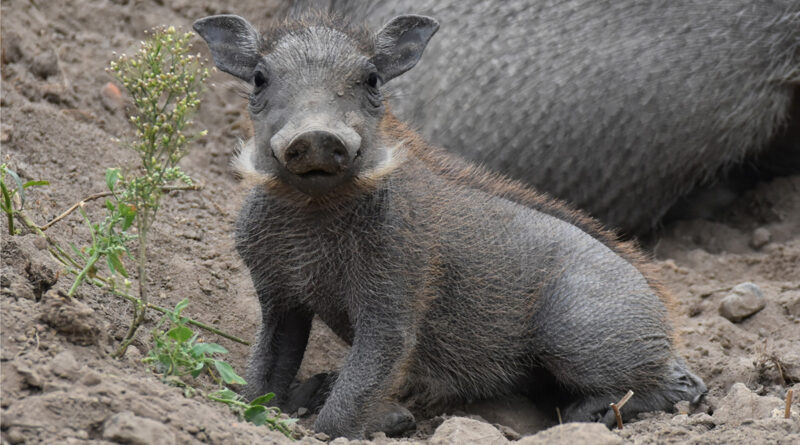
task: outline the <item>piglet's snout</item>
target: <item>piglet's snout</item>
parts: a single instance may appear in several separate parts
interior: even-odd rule
[[[276,159],[283,164],[288,171],[298,176],[315,175],[323,176],[330,175],[336,175],[350,169],[359,151],[361,143],[361,138],[356,132],[349,128],[306,128],[299,131],[280,132],[271,139],[270,144]]]
[[[311,131],[298,135],[289,145],[284,152],[284,164],[289,171],[296,175],[313,174],[335,174],[347,168],[351,161],[344,143],[337,137],[331,133],[324,131]]]

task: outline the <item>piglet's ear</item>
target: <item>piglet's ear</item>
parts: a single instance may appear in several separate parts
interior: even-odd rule
[[[400,75],[414,67],[419,60],[429,40],[438,29],[440,24],[434,19],[429,17],[416,15],[404,15],[396,17],[387,23],[376,35],[376,53],[372,60],[380,75],[382,82],[386,82]]]
[[[216,15],[197,20],[193,25],[193,29],[207,42],[217,68],[246,81],[250,81],[260,58],[259,50],[261,37],[251,24],[241,17],[234,15]]]

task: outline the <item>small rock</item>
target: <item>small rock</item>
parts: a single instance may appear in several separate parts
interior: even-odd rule
[[[8,430],[7,436],[8,440],[12,444],[18,444],[25,443],[27,439],[29,439],[25,433],[21,428],[17,427],[13,427]]]
[[[175,443],[175,435],[168,427],[161,423],[153,420],[135,416],[133,413],[126,411],[115,414],[105,422],[102,438],[106,440],[137,445],[142,445],[159,444],[170,445]]]
[[[759,227],[753,231],[750,242],[751,247],[755,249],[759,249],[771,241],[771,234],[769,230],[763,227]]]
[[[299,407],[296,413],[296,417],[298,418],[303,417],[309,413],[309,411],[308,409],[304,407]]]
[[[489,424],[472,419],[461,417],[451,417],[438,427],[428,442],[432,445],[457,445],[473,443],[477,444],[494,445],[507,444],[508,441],[499,430]]]
[[[66,336],[68,340],[76,344],[87,345],[98,344],[108,330],[108,323],[103,320],[87,305],[62,293],[50,290],[42,297],[43,309],[40,316],[42,320],[61,334]]]
[[[41,93],[44,100],[53,104],[59,104],[68,102],[67,92],[63,85],[58,83],[49,83],[49,84],[40,85],[39,89]]]
[[[691,409],[691,405],[689,401],[680,401],[674,404],[674,411],[680,414],[687,415],[690,413]]]
[[[504,437],[510,441],[514,441],[519,440],[522,436],[516,431],[510,427],[500,424],[494,424],[495,427],[502,433]]]
[[[719,424],[724,423],[730,426],[736,426],[746,421],[751,421],[759,419],[769,418],[773,409],[783,406],[783,401],[776,397],[770,396],[760,396],[750,390],[742,383],[735,383],[731,388],[728,393],[719,403],[718,407],[713,416],[715,423]]]
[[[22,38],[17,34],[12,31],[3,36],[1,43],[2,43],[2,48],[0,60],[2,60],[3,65],[20,61],[24,57],[24,52],[20,44]]]
[[[700,412],[689,417],[689,424],[695,426],[702,426],[708,429],[715,428],[715,423],[713,417],[708,414],[704,412]]]
[[[51,51],[45,51],[34,57],[30,67],[30,71],[41,79],[46,79],[51,76],[55,75],[59,73],[58,61],[56,55]]]
[[[110,111],[112,111],[123,108],[125,102],[120,90],[114,83],[108,82],[101,88],[100,95],[103,105]]]
[[[137,362],[142,360],[143,356],[139,348],[133,345],[129,345],[126,351],[126,358],[127,358],[132,361]]]
[[[763,309],[766,304],[766,300],[761,290],[756,284],[750,282],[746,282],[737,285],[732,289],[731,293],[725,296],[721,302],[719,311],[722,316],[733,322],[738,322],[750,316]]]
[[[6,143],[12,140],[12,128],[11,126],[6,124],[2,124],[1,126],[0,124],[0,143]]]
[[[94,371],[90,370],[86,372],[81,380],[81,383],[86,386],[95,386],[101,383],[102,379],[101,375]]]
[[[322,432],[318,432],[314,434],[313,437],[314,438],[320,441],[326,442],[330,440],[330,436]]]
[[[568,423],[552,427],[538,433],[532,436],[525,437],[515,443],[518,445],[543,445],[558,444],[581,445],[617,445],[624,442],[621,437],[613,433],[604,425],[597,423]]]
[[[28,366],[20,363],[15,365],[17,372],[23,376],[23,379],[26,384],[32,387],[41,389],[43,386],[43,380],[36,370],[32,369]]]
[[[78,376],[80,367],[73,354],[70,350],[65,350],[55,356],[49,364],[49,368],[52,373],[67,380],[74,381]]]

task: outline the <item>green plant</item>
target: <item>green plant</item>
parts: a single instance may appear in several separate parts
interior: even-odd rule
[[[272,429],[280,432],[292,439],[292,434],[291,425],[297,421],[297,419],[289,418],[281,418],[281,412],[279,408],[266,405],[276,396],[272,392],[259,397],[248,403],[242,400],[240,396],[228,388],[224,388],[220,390],[208,395],[209,399],[229,405],[232,409],[240,415],[247,421],[256,425],[265,425]]]
[[[2,193],[2,199],[0,199],[0,208],[6,214],[9,234],[14,235],[19,232],[14,223],[14,218],[16,214],[24,209],[25,201],[25,190],[29,187],[50,185],[48,181],[41,180],[22,182],[16,172],[8,167],[4,162],[0,167],[0,190]],[[6,174],[14,180],[16,187],[9,187],[6,183]],[[20,201],[15,205],[15,200]]]
[[[215,343],[207,343],[198,341],[199,333],[195,333],[187,324],[188,319],[180,315],[189,303],[188,299],[183,299],[171,312],[167,312],[153,331],[154,346],[143,361],[151,365],[166,381],[179,384],[180,378],[186,376],[197,377],[205,372],[218,384],[246,384],[245,380],[234,371],[230,364],[213,356],[217,354],[224,354],[228,352],[225,348]],[[168,329],[162,328],[168,322]]]
[[[96,271],[95,264],[101,257],[105,257],[112,277],[118,273],[125,278],[126,288],[128,284],[128,274],[120,257],[124,254],[130,258],[130,253],[126,244],[137,237],[128,232],[136,216],[136,210],[134,206],[126,202],[124,198],[119,196],[115,193],[116,183],[122,178],[119,168],[109,168],[106,173],[106,183],[115,201],[105,199],[106,216],[101,223],[92,223],[81,205],[78,207],[80,212],[89,228],[91,236],[91,245],[82,251],[71,245],[76,257],[81,259],[84,264],[82,269],[78,272],[69,292],[70,296],[74,295],[77,288],[87,276],[94,276]]]
[[[187,324],[187,319],[180,314],[189,304],[188,299],[184,299],[175,306],[174,310],[166,313],[153,331],[154,346],[143,361],[148,364],[158,373],[162,375],[162,379],[167,383],[183,387],[190,393],[195,391],[192,386],[186,384],[183,379],[189,376],[196,378],[205,373],[211,377],[220,388],[207,396],[211,400],[227,404],[247,421],[259,425],[265,425],[290,437],[292,432],[290,426],[296,419],[282,419],[280,409],[266,405],[274,397],[273,393],[266,394],[248,403],[242,400],[235,392],[223,385],[230,384],[245,385],[246,381],[234,371],[231,365],[215,356],[229,352],[223,347],[214,343],[206,343],[198,340],[199,334],[194,332]]]
[[[164,190],[177,181],[193,189],[192,179],[176,165],[188,152],[188,145],[193,139],[206,135],[205,131],[191,132],[191,116],[200,103],[199,98],[209,72],[198,56],[189,54],[189,45],[192,34],[179,32],[173,27],[156,30],[133,56],[123,55],[111,63],[108,70],[120,81],[132,99],[135,111],[130,120],[135,129],[134,141],[125,145],[137,153],[140,160],[138,168],[124,176],[119,168],[111,168],[106,171],[107,197],[105,202],[106,216],[101,223],[91,223],[80,202],[79,208],[91,233],[91,245],[81,250],[73,247],[76,259],[80,260],[74,282],[69,292],[71,296],[85,279],[96,274],[98,262],[104,257],[110,273],[109,282],[113,288],[116,284],[115,275],[120,274],[128,287],[128,274],[121,259],[132,256],[127,246],[129,242],[136,240],[135,258],[137,267],[138,299],[134,304],[134,316],[128,331],[115,354],[122,356],[143,321],[148,304],[147,279],[148,235],[159,209]],[[128,233],[133,225],[137,234]]]

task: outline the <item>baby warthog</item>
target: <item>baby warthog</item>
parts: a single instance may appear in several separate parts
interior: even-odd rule
[[[541,387],[558,388],[565,420],[614,422],[608,406],[631,389],[636,393],[621,411],[628,418],[644,411],[671,409],[677,400],[697,401],[707,389],[675,353],[665,297],[652,283],[637,251],[600,228],[597,223],[508,179],[487,172],[429,146],[391,114],[382,95],[383,86],[415,65],[439,24],[429,17],[410,15],[396,17],[375,34],[323,17],[284,23],[262,35],[239,16],[219,15],[198,20],[193,27],[207,41],[217,67],[251,84],[249,106],[255,135],[235,160],[240,172],[253,186],[237,221],[237,249],[249,268],[262,309],[262,325],[248,366],[246,396],[253,397],[273,391],[280,406],[290,404],[289,388],[301,363],[315,314],[352,347],[343,366],[315,396],[324,401],[313,428],[332,436],[359,437],[374,429],[396,430],[411,423],[403,408],[384,408],[399,400],[423,409],[439,409],[448,404],[515,393],[531,394]]]

